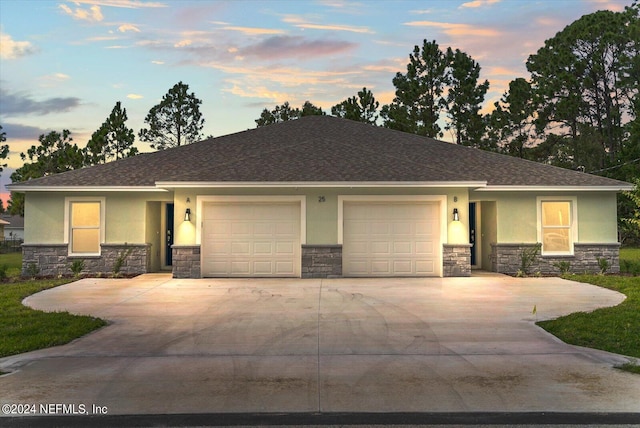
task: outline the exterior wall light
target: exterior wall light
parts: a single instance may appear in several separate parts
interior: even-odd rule
[[[190,208],[186,208],[184,219],[184,221],[190,222],[191,220],[191,212]]]
[[[459,215],[458,210],[459,209],[455,208],[453,210],[453,221],[459,221]]]

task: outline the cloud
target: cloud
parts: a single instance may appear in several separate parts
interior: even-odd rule
[[[330,31],[339,31],[359,33],[363,33],[374,34],[374,31],[367,27],[353,26],[334,24],[321,24],[309,22],[305,19],[296,15],[287,15],[283,18],[283,22],[291,24],[297,28],[306,29],[310,29]]]
[[[354,48],[357,44],[345,41],[323,40],[307,40],[303,37],[297,36],[274,36],[266,39],[257,44],[239,49],[240,56],[249,56],[261,59],[274,60],[293,57],[300,58],[310,58],[335,54],[345,52]]]
[[[258,35],[279,34],[284,34],[286,31],[278,29],[261,28],[253,27],[230,26],[226,26],[222,27],[223,30],[232,31],[237,31],[242,33],[246,35]]]
[[[100,6],[93,4],[89,9],[85,9],[78,7],[75,10],[75,11],[65,4],[60,4],[59,7],[61,9],[68,15],[78,20],[85,20],[89,22],[98,22],[103,21],[104,17],[101,11]]]
[[[118,36],[94,36],[96,37],[92,37],[85,39],[88,41],[93,42],[108,41],[119,40],[122,38]]]
[[[144,96],[139,94],[134,94],[132,93],[127,95],[127,98],[135,100],[144,98]]]
[[[467,2],[466,2],[462,4],[459,8],[477,8],[491,5],[499,2],[502,0],[475,0]]]
[[[448,23],[429,21],[411,21],[403,24],[407,26],[420,27],[433,27],[442,29],[447,34],[451,36],[470,36],[493,37],[501,36],[501,32],[491,28],[481,27],[476,27],[468,24]]]
[[[11,36],[3,32],[0,35],[0,58],[5,59],[14,59],[29,55],[35,53],[36,51],[35,47],[31,43],[27,41],[17,41],[13,40]]]
[[[174,44],[174,47],[178,48],[179,47],[185,47],[190,45],[193,43],[192,40],[186,39],[184,40],[182,40]]]
[[[165,63],[164,61],[154,60],[150,62],[153,64],[160,65],[166,64]]]
[[[263,85],[257,86],[243,84],[245,83],[234,80],[227,81],[233,85],[231,88],[223,89],[223,92],[227,92],[244,98],[256,98],[267,99],[273,102],[280,102],[286,101],[290,96],[286,93],[272,90]]]
[[[16,116],[28,114],[44,115],[54,113],[67,112],[79,106],[81,99],[74,97],[55,97],[40,101],[33,100],[30,95],[23,92],[10,93],[2,88],[0,94],[2,98],[2,102],[0,105],[0,114],[4,116]]]
[[[74,3],[79,4],[89,4],[99,6],[113,7],[124,8],[136,9],[141,8],[161,8],[168,7],[167,3],[157,2],[151,2],[136,0],[74,0]]]
[[[30,140],[37,141],[40,135],[48,133],[50,130],[37,127],[18,124],[12,123],[3,123],[2,126],[3,127],[2,132],[6,133],[7,143],[11,144],[15,140]]]
[[[62,73],[56,73],[48,75],[42,76],[40,79],[42,86],[47,87],[51,87],[56,86],[62,82],[66,81],[71,78],[69,75]]]
[[[304,24],[299,24],[295,27],[306,29],[312,29],[334,31],[342,31],[358,33],[365,33],[372,34],[375,32],[370,29],[366,27],[347,26],[343,25],[329,24],[319,24],[308,23]]]
[[[141,32],[141,30],[132,24],[123,24],[118,27],[118,31],[123,33],[128,31]]]

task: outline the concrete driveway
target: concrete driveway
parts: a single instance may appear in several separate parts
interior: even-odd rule
[[[535,320],[619,304],[624,296],[601,288],[555,278],[516,279],[507,276],[485,274],[469,278],[399,279],[224,279],[183,280],[163,275],[144,275],[130,280],[86,279],[26,298],[28,306],[48,311],[63,310],[110,319],[111,325],[68,345],[0,359],[0,370],[13,372],[0,378],[0,403],[84,404],[90,414],[94,404],[108,410],[109,414],[142,414],[256,412],[640,412],[640,377],[613,369],[612,365],[627,360],[620,356],[566,345],[534,325]]]

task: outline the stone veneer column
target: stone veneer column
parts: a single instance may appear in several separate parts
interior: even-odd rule
[[[301,274],[303,278],[317,278],[342,277],[342,245],[302,245],[302,270]]]
[[[200,245],[172,245],[173,278],[201,278],[201,272]]]
[[[443,244],[443,277],[466,277],[471,276],[471,244]]]

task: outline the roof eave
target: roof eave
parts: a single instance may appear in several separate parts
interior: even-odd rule
[[[509,185],[488,185],[482,188],[475,189],[476,191],[489,192],[493,191],[500,192],[525,191],[546,192],[582,192],[587,191],[591,192],[595,191],[612,192],[630,191],[634,189],[634,186],[629,184],[622,184],[620,185],[612,185],[596,186],[592,185],[578,186],[547,186]]]
[[[100,192],[166,192],[169,190],[155,186],[44,186],[24,185],[18,184],[6,186],[8,190],[21,193],[32,192],[93,192],[91,191]]]
[[[487,185],[486,181],[391,181],[387,182],[373,181],[350,181],[340,182],[334,181],[310,182],[306,181],[278,182],[228,182],[174,181],[160,181],[155,184],[159,188],[169,189],[180,188],[245,188],[249,187],[272,188],[352,188],[375,187],[413,187],[432,188],[436,187],[443,188],[480,188]]]

